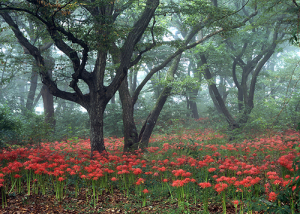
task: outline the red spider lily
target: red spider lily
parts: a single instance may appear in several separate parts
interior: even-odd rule
[[[183,175],[187,172],[185,170],[181,169],[177,170],[173,170],[172,173],[175,174],[173,175],[177,177],[180,176],[185,176]]]
[[[145,189],[143,191],[144,195],[145,194],[149,193],[149,190]]]
[[[293,154],[287,154],[289,155],[285,155],[281,156],[278,160],[278,163],[286,168],[291,171],[292,169],[293,161],[295,157],[295,155]]]
[[[222,176],[221,177],[216,179],[217,182],[220,182],[225,181],[230,184],[233,183],[234,180],[235,182],[236,178],[235,177],[229,178],[231,177]]]
[[[21,175],[17,174],[16,175],[15,173],[14,178],[18,178],[23,177]]]
[[[204,189],[205,188],[211,187],[212,186],[211,183],[207,182],[205,182],[197,184],[202,188]]]
[[[285,181],[283,179],[282,184],[282,186],[285,187],[289,185],[291,185],[289,184],[293,181],[289,180]]]
[[[142,173],[142,170],[139,168],[134,168],[133,171],[134,174],[137,175]]]
[[[166,168],[164,167],[160,167],[162,168],[157,168],[158,171],[165,172],[166,170]]]
[[[80,176],[82,179],[86,179],[88,177],[86,175],[82,175]]]
[[[57,179],[61,182],[66,179],[62,177],[60,177]]]
[[[81,169],[82,168],[78,165],[74,165],[73,168],[75,171],[80,171]]]
[[[181,174],[183,175],[181,176],[185,177],[189,177],[193,174],[189,172],[186,172]]]
[[[139,185],[145,182],[145,179],[141,178],[139,178],[135,184],[138,185]]]
[[[178,161],[177,165],[179,166],[182,165],[186,163],[186,159],[184,158],[177,158],[177,163]]]
[[[69,174],[72,175],[76,175],[76,172],[74,171],[70,171]]]
[[[49,172],[51,174],[55,176],[56,177],[60,175],[63,175],[64,173],[64,171],[57,170],[51,173]]]
[[[131,173],[127,170],[121,170],[123,171],[119,171],[117,174],[121,175],[122,174],[127,174]]]
[[[229,186],[225,183],[220,182],[222,183],[217,183],[214,188],[215,188],[215,190],[219,193],[220,193],[225,190],[225,189]]]
[[[199,161],[198,163],[198,167],[202,168],[203,167],[209,165],[204,161]]]
[[[180,180],[176,180],[172,182],[174,183],[170,184],[174,187],[180,187],[184,186],[184,181]]]
[[[272,179],[276,180],[274,179],[279,179],[279,177],[276,172],[269,171],[268,173],[267,171],[268,178],[272,180]]]
[[[271,184],[267,183],[264,185],[266,193],[269,193],[269,189],[270,185]]]
[[[111,180],[112,181],[116,181],[119,180],[115,177],[112,177]]]
[[[222,155],[218,152],[216,152],[212,155],[215,157],[221,156]]]
[[[282,184],[282,181],[277,179],[278,180],[274,180],[273,183],[274,185],[278,185]]]
[[[233,206],[237,206],[239,203],[239,201],[238,200],[234,200],[231,202],[235,205]]]
[[[185,178],[185,179],[181,181],[185,184],[186,184],[192,181],[191,180],[190,178]]]
[[[274,192],[270,192],[268,195],[268,200],[270,201],[274,201],[277,199],[277,195],[279,195]]]

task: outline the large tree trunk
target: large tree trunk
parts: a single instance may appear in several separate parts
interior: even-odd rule
[[[191,114],[190,114],[192,118],[197,119],[199,119],[199,116],[197,106],[196,100],[198,92],[198,89],[195,89],[189,92],[191,93],[187,95],[187,107]]]
[[[211,83],[209,86],[210,90],[212,91],[211,95],[213,100],[214,98],[217,102],[218,106],[219,106],[222,113],[225,117],[231,129],[234,129],[239,127],[239,125],[234,119],[228,110],[224,102],[220,93],[219,92],[217,87],[215,83]],[[201,60],[203,65],[206,65],[206,67],[204,69],[204,78],[210,82],[213,77],[207,65],[207,60],[206,59],[205,55],[201,54],[200,57]]]
[[[41,90],[41,94],[43,99],[44,110],[45,118],[45,123],[49,124],[50,126],[50,127],[54,129],[55,127],[56,122],[54,114],[54,107],[53,96],[50,92],[48,87],[45,85],[44,84]],[[46,73],[47,71],[49,76],[51,79],[52,77],[52,70],[54,69],[55,63],[55,62],[53,58],[48,56],[47,60],[45,60]]]
[[[199,115],[197,107],[197,103],[194,101],[190,101],[190,105],[189,103],[190,107],[190,109],[192,113],[192,118],[197,119],[199,119]]]
[[[140,144],[139,147],[143,150],[145,150],[148,146],[149,140],[156,123],[160,113],[165,103],[171,92],[172,88],[171,86],[165,86],[156,103],[153,109],[148,116],[148,117],[144,123],[139,135],[139,140]],[[166,80],[169,81],[173,81],[175,73],[176,73],[181,58],[181,54],[174,58],[174,59],[167,73]]]
[[[98,94],[95,95],[93,99],[92,97],[90,103],[90,109],[89,107],[88,112],[90,120],[90,134],[91,154],[91,158],[95,157],[94,156],[94,152],[99,152],[100,154],[107,150],[105,150],[105,147],[104,142],[103,127],[104,123],[103,122],[104,111],[107,103],[107,101],[102,100]]]
[[[160,96],[157,101],[155,106],[144,123],[139,136],[140,145],[138,146],[143,150],[145,150],[148,146],[149,140],[156,123],[160,113],[172,89],[171,87],[165,87],[162,92]]]
[[[25,87],[23,83],[20,83],[19,86],[19,90],[20,96],[19,101],[20,99],[20,104],[23,108],[25,104],[24,97],[25,91]]]
[[[193,100],[190,100],[187,96],[187,108],[190,112],[188,116],[192,117],[194,119],[199,119],[199,116],[197,107],[197,103]]]
[[[123,119],[124,135],[124,147],[123,151],[126,152],[133,152],[133,151],[138,149],[138,135],[136,125],[135,126],[133,111],[134,111],[133,104],[129,91],[128,86],[128,82],[126,78],[122,83],[119,89],[119,92],[122,104]]]
[[[193,118],[195,119],[199,119],[199,116],[197,107],[196,100],[198,93],[198,89],[189,89],[191,90],[187,90],[186,98],[187,100],[187,109],[190,111],[188,116]],[[196,70],[193,62],[190,62],[188,68],[188,76],[192,76],[190,74],[192,69],[194,69]],[[195,73],[194,76],[199,76],[199,73],[198,75],[196,71]],[[201,78],[198,79],[201,81]]]
[[[215,108],[219,114],[222,114],[223,113],[221,108],[216,98],[212,89],[213,88],[209,86],[208,88],[209,90],[209,94],[213,102]]]
[[[132,95],[135,90],[136,90],[137,84],[137,71],[134,70],[133,73],[133,77],[132,84],[130,90],[130,91]]]
[[[29,110],[32,110],[33,108],[34,101],[37,85],[38,77],[37,68],[38,70],[36,63],[32,63],[32,70],[30,82],[30,87],[29,92],[27,98],[26,104],[26,108]]]
[[[54,107],[53,100],[53,96],[49,91],[48,87],[45,85],[44,84],[41,90],[41,94],[43,99],[44,112],[45,116],[45,123],[49,124],[50,127],[54,129],[55,127],[56,122],[54,114]]]

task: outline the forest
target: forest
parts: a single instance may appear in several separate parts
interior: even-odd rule
[[[88,0],[0,0],[0,213],[208,213],[300,213],[300,85],[300,1],[288,0]]]

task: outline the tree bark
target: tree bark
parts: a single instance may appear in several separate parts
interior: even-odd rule
[[[43,100],[43,102],[45,118],[45,123],[48,124],[53,129],[55,128],[56,120],[55,121],[54,108],[53,96],[50,92],[47,86],[45,84],[42,86],[41,93]],[[52,70],[54,69],[55,63],[54,59],[52,57],[48,57],[48,58],[45,62],[46,71],[47,71],[49,76],[52,78]]]
[[[128,82],[126,78],[122,83],[119,89],[119,93],[122,104],[123,119],[124,135],[124,145],[123,152],[132,152],[138,149],[138,134],[136,126],[134,120],[134,105],[131,98],[128,87]]]
[[[209,94],[213,102],[215,108],[219,114],[223,114],[221,107],[220,107],[218,102],[215,96],[214,95],[214,91],[213,93],[212,87],[209,86],[208,88],[209,90]]]
[[[139,140],[140,144],[139,147],[143,150],[145,150],[148,146],[149,140],[160,113],[165,103],[171,92],[172,88],[171,86],[165,86],[156,103],[153,109],[148,116],[148,117],[144,123],[139,135]],[[167,73],[166,80],[172,82],[174,78],[174,76],[178,68],[179,63],[181,58],[181,54],[174,58],[174,59]]]
[[[25,87],[23,83],[20,83],[19,86],[19,90],[20,98],[19,96],[20,106],[24,107],[25,105],[24,97],[25,93]]]
[[[33,108],[34,100],[37,86],[38,76],[36,63],[32,63],[32,70],[30,82],[30,87],[29,92],[27,98],[26,104],[26,108],[31,111]]]
[[[197,119],[199,119],[199,115],[197,107],[197,103],[195,101],[191,100],[189,102],[189,107],[191,111],[192,115],[192,118]]]
[[[54,130],[56,122],[54,114],[53,97],[53,96],[50,92],[47,86],[45,85],[43,85],[41,90],[41,94],[43,99],[44,112],[45,116],[45,123],[50,125],[49,126]]]
[[[188,89],[186,93],[187,107],[187,109],[189,112],[187,116],[195,119],[199,119],[199,117],[196,100],[198,93],[198,89]],[[195,68],[194,63],[192,62],[190,62],[188,68],[188,76],[191,76],[191,70]],[[199,74],[196,74],[198,72],[195,72],[195,77],[196,76],[199,76]],[[198,79],[201,81],[201,78]]]
[[[204,75],[205,79],[209,81],[210,83],[209,85],[210,90],[214,93],[210,93],[215,97],[211,99],[216,99],[217,102],[219,107],[220,107],[221,111],[225,117],[231,129],[234,129],[239,127],[239,125],[234,119],[228,110],[221,96],[215,83],[211,83],[211,79],[213,78],[209,69],[207,65],[207,63],[206,57],[202,54],[200,54],[200,58],[202,62],[203,65],[206,65],[206,67],[204,69]]]
[[[104,114],[103,114],[108,101],[104,101],[99,94],[94,94],[93,98],[92,98],[90,103],[90,107],[88,110],[88,112],[90,120],[90,134],[91,154],[91,158],[93,158],[95,154],[95,152],[97,152],[101,154],[106,151],[104,143],[103,127],[104,125],[103,120]]]

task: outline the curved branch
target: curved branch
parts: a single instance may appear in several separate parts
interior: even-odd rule
[[[273,42],[271,46],[268,50],[268,51],[262,59],[258,64],[255,69],[253,74],[252,77],[250,85],[248,100],[247,102],[248,102],[249,107],[253,108],[254,104],[253,103],[254,97],[255,87],[257,80],[257,78],[262,68],[265,64],[270,58],[273,54],[277,45],[276,42],[278,35],[277,29],[274,33],[273,38]]]
[[[232,116],[228,110],[217,87],[215,83],[210,83],[209,86],[213,93],[212,93],[214,97],[218,103],[220,109],[226,118],[227,122],[229,123],[232,128],[236,128],[240,126],[239,125]],[[208,66],[207,65],[207,60],[204,54],[200,54],[201,62],[202,60],[203,65],[205,65],[204,71],[204,75],[205,79],[209,81],[212,79],[212,75]]]
[[[54,22],[51,23],[40,16],[38,14],[26,9],[8,6],[4,7],[6,8],[0,7],[0,11],[2,10],[20,11],[25,12],[35,17],[47,26],[48,31],[51,37],[54,41],[56,46],[69,57],[73,64],[73,65],[78,77],[79,75],[78,73],[84,72],[84,68],[87,60],[87,57],[89,49],[86,43],[82,40],[77,38],[71,33],[67,31],[63,28],[59,26],[56,26]],[[65,43],[62,39],[58,32],[62,33],[64,35],[73,43],[79,44],[83,49],[83,55],[82,62],[80,65],[80,60],[75,50],[74,50]],[[83,77],[87,77],[87,80],[86,78],[82,79],[87,82],[90,77],[86,72],[83,76]],[[29,1],[34,4],[38,4],[37,2]]]
[[[299,7],[296,1],[297,0],[292,0],[296,7]]]
[[[48,42],[50,43],[47,43],[40,47],[39,50],[42,52],[50,48],[53,44],[53,42]]]
[[[113,20],[115,21],[118,16],[125,10],[129,8],[134,2],[136,0],[131,0],[129,1],[125,4],[119,9],[116,9],[113,14]]]
[[[8,13],[4,12],[0,12],[0,14],[7,23],[10,26],[14,33],[20,44],[25,47],[28,51],[35,59],[37,63],[37,64],[41,69],[42,70],[38,73],[41,75],[42,81],[49,89],[52,95],[71,101],[75,102],[85,107],[85,108],[89,108],[84,103],[82,98],[81,98],[75,93],[73,93],[62,91],[58,88],[56,84],[51,78],[47,71],[47,67],[46,69],[45,64],[44,58],[43,58],[39,49],[32,45],[25,37],[20,30],[17,24],[14,23],[14,22]],[[83,99],[87,99],[86,97]]]
[[[129,68],[137,64],[140,60],[142,56],[142,54],[144,54],[146,52],[150,51],[152,48],[156,46],[156,42],[154,36],[154,26],[156,22],[155,20],[155,16],[152,18],[154,18],[152,27],[151,28],[152,42],[153,40],[152,44],[151,44],[148,46],[142,51],[140,51],[136,59],[133,60],[130,64]]]
[[[130,65],[130,62],[134,48],[144,33],[149,24],[150,21],[154,15],[154,13],[159,4],[159,0],[147,0],[145,9],[139,19],[134,25],[132,29],[129,33],[127,38],[124,43],[124,44],[121,49],[120,65],[116,72],[116,76],[115,77],[111,83],[107,88],[108,93],[106,94],[108,97],[112,97],[119,87],[126,76],[127,74],[128,69]]]
[[[132,97],[133,102],[134,104],[137,100],[140,93],[142,89],[145,85],[151,78],[154,74],[164,68],[168,63],[172,61],[172,59],[186,50],[191,49],[205,41],[211,37],[225,30],[222,28],[220,29],[215,31],[203,37],[199,40],[189,45],[185,45],[184,47],[180,48],[174,53],[170,56],[162,63],[158,66],[152,69],[151,70],[137,88],[134,93]],[[257,11],[251,14],[251,15],[241,22],[243,24],[245,23],[251,18],[257,14]],[[241,26],[241,24],[234,26],[233,29],[237,28]]]
[[[233,80],[235,84],[238,89],[241,89],[241,87],[237,79],[236,73],[236,69],[237,61],[234,59],[232,71]]]

